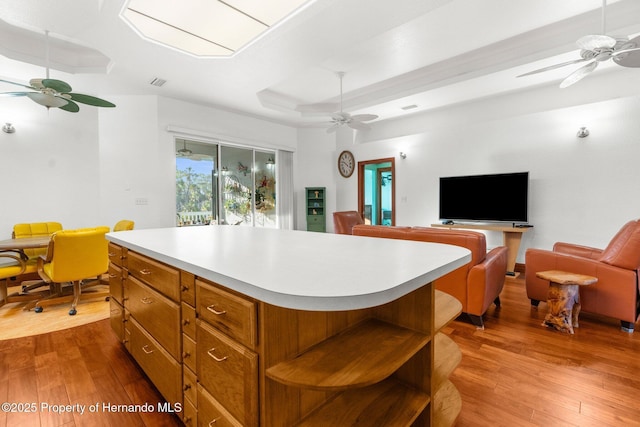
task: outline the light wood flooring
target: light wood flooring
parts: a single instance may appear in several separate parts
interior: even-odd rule
[[[616,427],[640,426],[640,324],[636,324],[636,332],[632,334],[621,332],[619,322],[581,313],[580,326],[572,336],[540,326],[547,312],[546,303],[540,303],[538,310],[532,309],[527,298],[523,279],[506,281],[501,297],[502,307],[499,311],[491,307],[485,317],[485,330],[479,332],[470,323],[454,321],[447,331],[463,352],[462,362],[450,378],[461,393],[463,406],[456,426],[542,426],[549,427],[572,426]]]
[[[446,331],[462,349],[463,360],[450,379],[461,392],[463,404],[457,426],[546,426],[640,426],[640,331],[633,334],[621,332],[617,322],[581,314],[581,326],[572,337],[541,326],[547,307],[543,302],[538,310],[532,310],[526,298],[523,279],[507,280],[502,296],[502,310],[490,308],[485,318],[485,330],[479,331],[469,322],[460,319],[446,327]],[[25,414],[0,412],[0,426],[119,426],[180,426],[176,416],[152,412],[143,413],[107,412],[88,413],[88,405],[105,402],[115,404],[138,403],[156,404],[162,399],[112,333],[107,319],[75,328],[36,336],[0,341],[0,402],[37,403],[39,411]],[[64,404],[69,402],[87,405],[85,414],[74,413],[58,414],[40,409],[41,403]]]

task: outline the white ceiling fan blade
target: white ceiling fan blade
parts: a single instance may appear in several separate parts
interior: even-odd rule
[[[620,49],[613,53],[613,60],[619,65],[627,67],[631,67],[636,68],[640,67],[640,36],[630,40],[619,48]]]
[[[52,107],[56,108],[61,107],[69,103],[64,99],[50,94],[46,94],[38,92],[34,92],[32,93],[27,93],[26,97],[27,96],[35,102],[48,108]]]
[[[325,131],[328,133],[332,133],[336,132],[340,125],[339,123],[336,123],[330,127]]]
[[[370,128],[370,126],[364,123],[357,121],[350,121],[352,122],[348,122],[347,125],[348,126],[353,129],[360,130],[369,130]]]
[[[638,68],[640,67],[640,48],[634,48],[620,51],[613,55],[613,60],[619,65],[627,67]],[[624,56],[618,56],[619,54]]]
[[[597,60],[590,63],[578,69],[571,74],[560,83],[560,88],[565,88],[574,84],[585,77],[590,73],[595,70],[598,64]]]
[[[605,48],[613,48],[617,42],[615,38],[605,35],[588,35],[582,37],[577,40],[576,44],[580,49],[589,50],[593,50]]]
[[[5,97],[13,97],[28,96],[26,95],[30,92],[3,92],[5,93],[0,93],[0,96]]]
[[[568,61],[563,63],[557,64],[539,69],[523,74],[516,76],[518,77],[522,77],[531,75],[551,70],[574,64],[584,62],[588,60],[583,58],[582,58],[576,60]]]
[[[365,122],[374,120],[378,118],[378,116],[373,114],[357,114],[359,115],[355,115],[351,116],[351,119],[356,121]]]

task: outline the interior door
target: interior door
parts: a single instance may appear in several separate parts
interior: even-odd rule
[[[365,223],[375,225],[395,225],[395,186],[394,182],[395,168],[395,158],[380,159],[358,162],[358,209],[365,219]]]

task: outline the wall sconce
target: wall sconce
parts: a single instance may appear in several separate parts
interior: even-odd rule
[[[580,127],[580,128],[576,135],[580,138],[586,138],[590,134],[587,128],[585,127]]]
[[[400,158],[405,159],[406,159],[407,155],[405,152],[400,152],[399,154]]]
[[[16,129],[14,128],[12,124],[7,122],[2,128],[2,130],[6,133],[10,134],[14,133]]]

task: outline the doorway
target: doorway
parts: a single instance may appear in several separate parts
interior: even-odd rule
[[[358,209],[364,219],[366,224],[391,226],[395,225],[395,158],[385,158],[373,160],[358,162]]]

